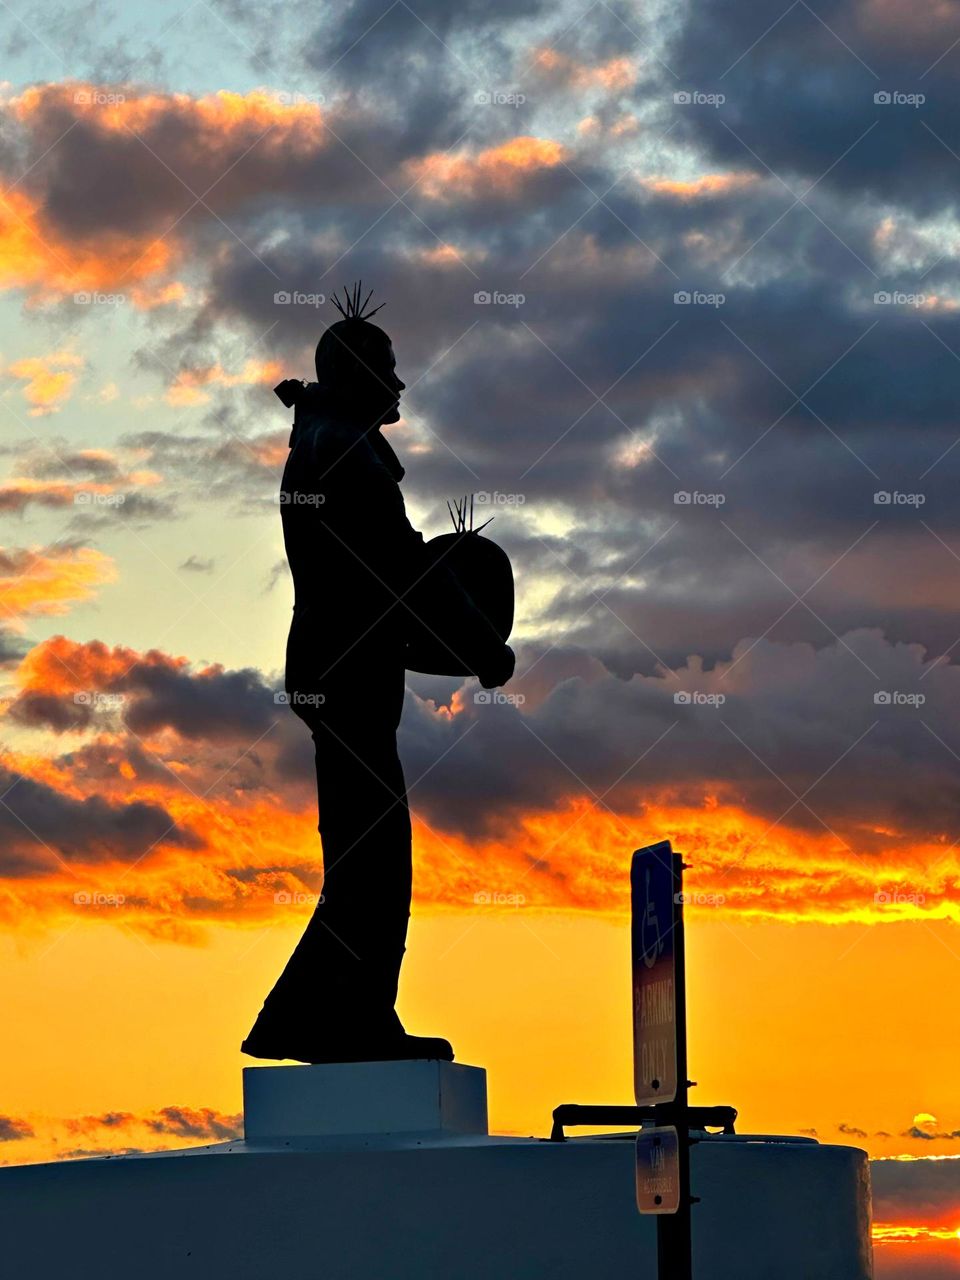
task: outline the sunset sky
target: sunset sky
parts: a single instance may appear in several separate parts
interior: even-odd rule
[[[410,676],[400,742],[415,820],[415,910],[399,1008],[410,1031],[449,1036],[460,1060],[486,1066],[496,1131],[545,1134],[557,1103],[630,1100],[628,865],[633,848],[666,837],[687,855],[691,1064],[697,1101],[737,1105],[743,1131],[802,1133],[865,1147],[873,1157],[879,1276],[960,1276],[960,897],[960,424],[956,410],[960,352],[960,11],[946,0],[637,3],[357,0],[339,6],[239,0],[4,5],[0,97],[0,612],[0,858],[6,1051],[0,1064],[0,1158],[9,1163],[218,1140],[239,1130],[241,1039],[307,919],[321,882],[312,758],[307,730],[276,700],[292,600],[276,500],[291,418],[271,392],[282,376],[311,377],[313,345],[336,314],[322,298],[359,277],[375,289],[408,391],[389,437],[405,464],[407,512],[428,537],[449,527],[445,501],[473,491],[518,576],[515,698],[478,703],[476,681]]]

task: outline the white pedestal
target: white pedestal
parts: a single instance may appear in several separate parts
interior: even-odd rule
[[[6,1274],[40,1280],[262,1280],[283,1275],[331,1280],[419,1280],[433,1276],[470,1280],[531,1280],[657,1280],[656,1220],[636,1213],[634,1134],[553,1141],[486,1134],[485,1073],[476,1067],[422,1061],[252,1068],[245,1070],[246,1138],[208,1147],[0,1169],[0,1232]],[[864,1151],[805,1140],[712,1135],[691,1150],[694,1276],[705,1280],[871,1280],[869,1171]]]
[[[434,1060],[414,1060],[274,1067],[250,1067],[243,1070],[244,1124],[246,1141],[262,1141],[280,1138],[320,1138],[358,1134],[421,1134],[440,1135],[487,1134],[486,1074],[483,1068]]]

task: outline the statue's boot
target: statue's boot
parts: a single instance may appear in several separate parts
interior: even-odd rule
[[[251,1031],[241,1045],[242,1052],[258,1058],[288,1059],[312,1063],[422,1059],[454,1060],[454,1052],[449,1042],[441,1037],[416,1037],[406,1032],[394,1007],[400,963],[394,956],[373,968],[358,983],[356,973],[348,984],[327,983],[317,1012],[310,1011],[301,1000],[284,999],[279,991],[269,995]]]
[[[344,1062],[379,1061],[425,1059],[454,1061],[454,1053],[449,1041],[438,1037],[420,1037],[401,1033],[392,1037],[359,1038],[342,1040],[325,1037],[312,1042],[308,1035],[295,1033],[287,1040],[278,1039],[273,1044],[252,1033],[241,1045],[242,1052],[257,1058],[275,1060],[286,1059],[314,1064]]]

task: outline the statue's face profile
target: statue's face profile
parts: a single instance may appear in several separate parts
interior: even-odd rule
[[[371,393],[376,403],[383,403],[385,410],[379,421],[384,424],[398,421],[400,416],[399,409],[400,393],[405,389],[405,385],[396,374],[396,361],[392,344],[388,338],[383,353],[383,361],[380,368],[374,367],[371,379]]]
[[[340,321],[325,332],[318,347],[316,360],[318,381],[343,412],[367,428],[399,420],[399,398],[406,385],[396,375],[396,359],[390,338],[382,329],[367,322]]]

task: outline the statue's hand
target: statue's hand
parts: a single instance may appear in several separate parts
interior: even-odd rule
[[[289,408],[295,405],[305,390],[304,383],[297,379],[285,379],[274,388],[275,393],[284,405]]]
[[[511,647],[505,644],[500,652],[491,662],[476,673],[481,685],[487,689],[495,688],[504,685],[512,678],[515,668],[515,655]]]

